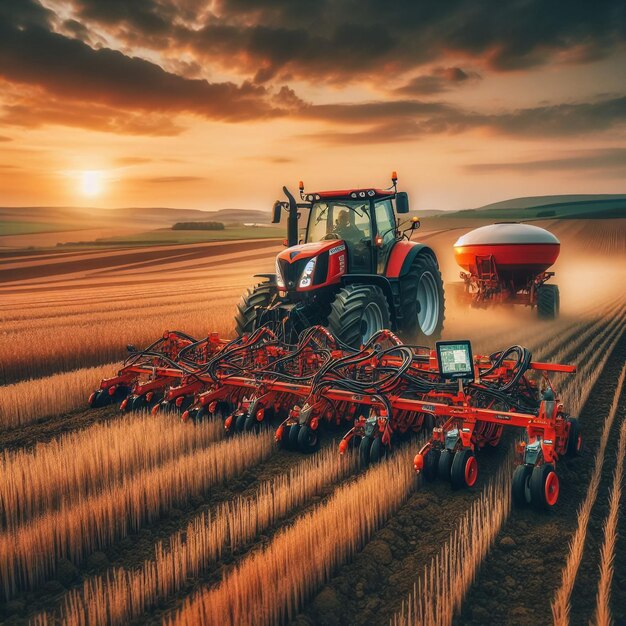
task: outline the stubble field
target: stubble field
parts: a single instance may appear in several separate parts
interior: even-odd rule
[[[453,493],[447,484],[423,485],[411,470],[415,445],[402,448],[387,462],[359,474],[353,457],[340,458],[332,441],[311,457],[275,449],[270,433],[224,439],[219,423],[194,428],[162,415],[122,415],[114,408],[85,410],[87,393],[122,360],[128,342],[143,347],[168,329],[179,329],[199,338],[212,331],[231,337],[233,308],[255,272],[271,272],[280,241],[249,241],[76,252],[29,253],[0,256],[0,609],[3,623],[123,624],[134,623],[196,624],[416,624],[589,624],[626,623],[626,525],[622,487],[626,439],[626,394],[623,390],[626,358],[626,220],[557,220],[540,223],[561,238],[562,252],[555,268],[563,309],[559,321],[541,324],[530,310],[468,311],[449,298],[444,337],[472,339],[475,352],[489,352],[517,343],[530,347],[535,360],[575,363],[579,374],[557,381],[571,413],[579,415],[586,443],[584,456],[560,463],[561,498],[556,511],[544,514],[510,508],[512,434],[499,449],[480,457],[481,477],[474,489]],[[465,229],[463,223],[429,228],[428,221],[417,237],[435,248],[447,285],[458,279],[450,246]]]

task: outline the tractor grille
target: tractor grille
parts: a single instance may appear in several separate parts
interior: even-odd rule
[[[297,287],[297,283],[301,276],[305,266],[309,259],[303,259],[290,263],[283,259],[279,259],[279,264],[282,275],[286,285],[287,289],[294,289]]]

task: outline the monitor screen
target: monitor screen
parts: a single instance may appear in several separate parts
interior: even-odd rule
[[[444,342],[437,342],[436,347],[440,372],[443,378],[454,379],[460,378],[467,379],[473,379],[474,373],[471,346],[470,341],[446,341]]]

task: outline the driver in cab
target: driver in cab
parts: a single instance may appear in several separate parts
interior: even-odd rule
[[[363,233],[357,226],[350,222],[349,210],[344,209],[339,212],[333,231],[339,238],[347,241],[356,243],[363,238]]]

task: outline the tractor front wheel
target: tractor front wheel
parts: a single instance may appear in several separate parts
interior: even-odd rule
[[[401,331],[403,338],[411,340],[419,336],[439,337],[443,328],[445,312],[445,301],[443,283],[440,271],[435,261],[431,255],[422,253],[417,255],[406,275],[400,278],[400,307],[402,312]]]
[[[390,327],[390,315],[388,302],[382,290],[378,286],[362,284],[348,284],[337,293],[331,305],[331,311],[328,317],[328,329],[339,341],[352,347],[357,348],[366,343],[376,332]]]
[[[263,311],[267,309],[275,292],[275,287],[268,282],[264,282],[256,285],[243,294],[237,306],[237,311],[235,315],[235,324],[237,337],[252,332],[258,328],[260,324],[258,323]]]

